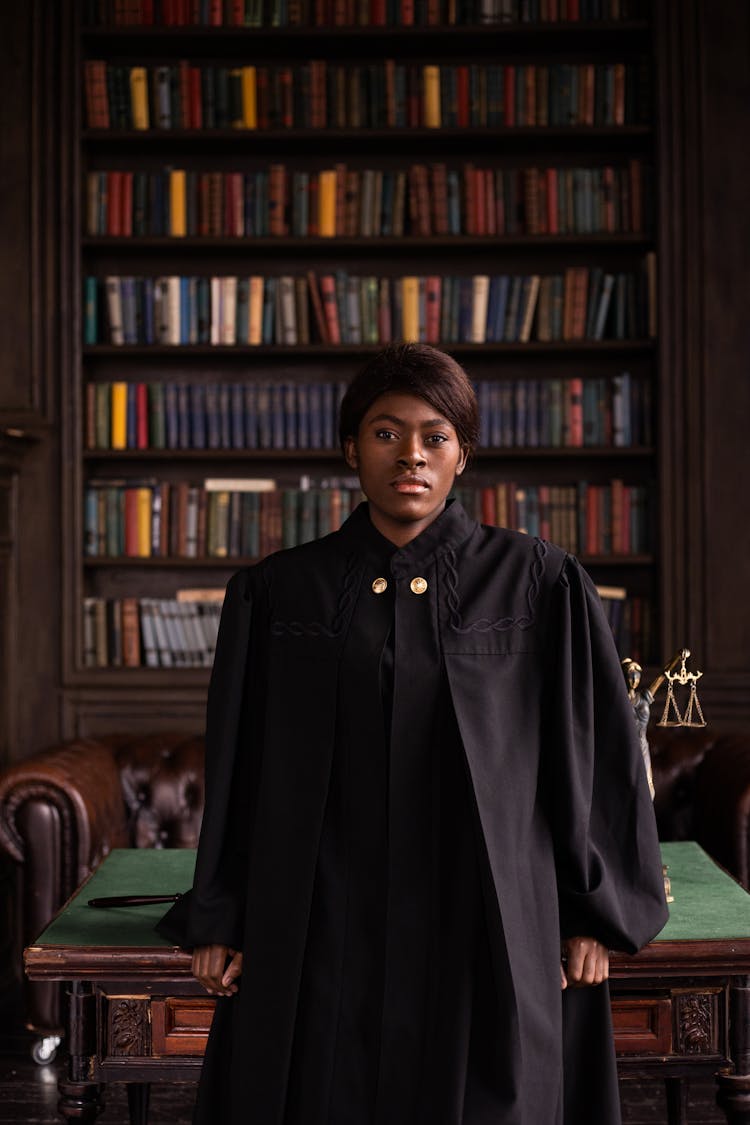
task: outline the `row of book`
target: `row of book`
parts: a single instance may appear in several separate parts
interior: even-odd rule
[[[114,0],[85,0],[85,22],[91,27],[229,27],[268,28],[285,27],[474,26],[568,22],[622,21],[638,18],[642,13],[638,0]]]
[[[607,272],[597,267],[570,267],[562,274],[380,277],[355,275],[343,270],[319,275],[309,270],[306,276],[139,277],[112,275],[101,278],[90,276],[84,280],[84,343],[88,345],[216,345],[382,344],[400,340],[435,344],[623,339],[643,339],[656,335],[656,256],[647,254],[638,273]]]
[[[346,388],[346,382],[296,383],[257,381],[226,383],[189,383],[181,380],[168,382],[91,382],[86,386],[85,441],[86,450],[153,450],[336,449],[338,408]],[[651,385],[624,372],[606,377],[484,380],[476,384],[480,413],[480,446],[484,448],[519,448],[648,447],[653,443]]]
[[[653,518],[650,487],[645,485],[626,485],[618,478],[604,484],[595,484],[582,480],[575,484],[520,484],[512,481],[476,486],[468,484],[456,486],[453,492],[471,516],[488,525],[508,527],[555,543],[574,554],[585,556],[638,556],[650,553],[653,542]]]
[[[646,380],[633,379],[627,371],[614,376],[558,379],[484,380],[476,385],[480,412],[480,447],[495,449],[528,448],[649,447],[653,443],[651,385]]]
[[[278,162],[258,171],[197,171],[170,167],[153,171],[101,170],[86,174],[86,229],[88,236],[143,237],[381,237],[461,235],[519,235],[641,232],[652,223],[643,217],[651,199],[650,170],[635,158],[619,167],[536,167],[480,168],[470,163],[449,169],[445,163],[413,164],[403,169],[356,169],[343,164],[317,170],[292,169]]]
[[[337,529],[360,499],[359,482],[352,477],[343,488],[335,479],[325,488],[277,488],[274,481],[250,479],[210,479],[201,486],[182,481],[175,484],[144,479],[127,482],[102,479],[90,481],[85,491],[85,523],[84,554],[90,558],[259,558],[281,548],[292,547]],[[641,485],[627,485],[617,478],[605,484],[543,485],[503,481],[489,485],[460,485],[454,493],[474,516],[489,525],[507,527],[548,539],[579,555],[635,557],[650,552],[652,539],[648,487]]]
[[[84,597],[83,602],[83,662],[85,668],[128,667],[210,667],[213,662],[224,591],[208,590],[179,591],[178,597],[169,599],[127,597],[109,600],[99,597]]]
[[[171,65],[124,65],[89,59],[84,65],[87,120],[88,128],[129,130],[216,129],[263,130],[319,128],[490,128],[586,126],[611,127],[647,123],[649,110],[648,72],[641,63],[467,64],[442,65],[388,60],[357,64],[314,60],[295,66],[217,65],[183,60]]]
[[[83,664],[87,668],[160,667],[211,667],[214,657],[220,612],[224,594],[224,589],[180,590],[176,598],[122,598],[84,597],[83,602]],[[653,648],[653,622],[650,604],[641,596],[628,597],[623,587],[596,587],[620,653],[645,664]]]
[[[200,486],[183,481],[173,484],[144,479],[124,483],[103,479],[89,481],[85,490],[84,554],[89,558],[261,558],[275,550],[298,545],[338,529],[362,497],[357,478],[350,478],[342,488],[335,477],[325,488],[276,488],[274,480],[252,479],[208,479]]]

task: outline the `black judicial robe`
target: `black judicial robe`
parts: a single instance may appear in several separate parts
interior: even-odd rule
[[[591,582],[574,559],[546,542],[474,523],[456,501],[412,543],[383,557],[365,504],[360,506],[340,531],[237,573],[228,585],[208,702],[205,812],[193,889],[167,916],[161,929],[187,947],[218,941],[245,952],[238,996],[219,1002],[202,1076],[195,1120],[285,1125],[346,1120],[347,1105],[364,1107],[349,1125],[563,1125],[618,1125],[619,1115],[606,988],[559,991],[559,937],[590,934],[611,947],[633,952],[658,932],[666,917],[656,830],[632,713],[612,638]],[[471,1083],[488,1051],[457,1031],[458,1064],[441,1034],[440,1003],[469,993],[496,1055],[486,1116],[469,1105]],[[327,905],[342,901],[336,839],[343,842],[356,872],[350,916],[372,940],[348,943]],[[368,822],[335,814],[352,801],[366,811],[368,790],[373,796]],[[456,878],[444,837],[452,834],[467,876]],[[356,673],[368,662],[378,670],[377,698]],[[326,1007],[326,980],[339,964],[339,992]],[[449,919],[466,910],[465,930],[435,914],[444,901]],[[383,683],[393,711],[383,720]],[[384,595],[371,588],[379,576],[388,580]]]

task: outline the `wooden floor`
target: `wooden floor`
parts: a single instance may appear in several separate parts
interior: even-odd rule
[[[7,1125],[59,1125],[61,1118],[56,1114],[57,1082],[64,1065],[62,1058],[47,1066],[38,1066],[32,1061],[30,1052],[32,1037],[21,1029],[13,1013],[0,1011],[0,1121]],[[638,1083],[626,1082],[622,1084],[623,1125],[665,1125],[667,1121],[663,1088],[660,1083]],[[190,1125],[194,1086],[158,1086],[152,1088],[149,1125]],[[690,1088],[690,1125],[722,1125],[726,1119],[715,1107],[712,1083],[696,1082]],[[124,1086],[113,1085],[107,1088],[105,1110],[97,1120],[103,1125],[129,1125]]]

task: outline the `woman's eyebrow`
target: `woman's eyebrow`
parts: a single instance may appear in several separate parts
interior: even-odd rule
[[[403,426],[408,425],[404,420],[389,414],[382,414],[370,419],[370,424],[375,424],[384,421],[388,421],[396,425]],[[440,417],[426,420],[420,423],[421,427],[431,427],[437,425],[447,425],[447,419]]]

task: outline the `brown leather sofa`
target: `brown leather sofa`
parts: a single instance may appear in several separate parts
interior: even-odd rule
[[[35,755],[0,774],[0,847],[10,858],[16,869],[16,942],[19,971],[23,946],[32,943],[66,898],[113,847],[193,847],[197,842],[203,805],[203,739],[178,734],[112,735],[101,739],[72,741]],[[656,793],[655,806],[662,839],[695,839],[746,886],[750,886],[750,735],[728,735],[705,729],[650,729]],[[26,1023],[43,1037],[61,1034],[60,996],[55,984],[26,983]]]

